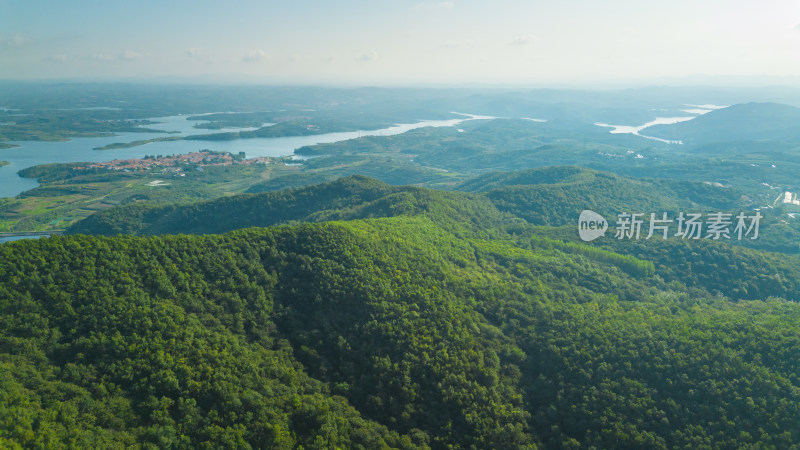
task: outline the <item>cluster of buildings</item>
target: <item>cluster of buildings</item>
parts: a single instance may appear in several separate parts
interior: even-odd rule
[[[645,157],[644,155],[637,153],[633,151],[627,151],[626,155],[620,154],[610,153],[598,152],[598,156],[599,155],[607,157],[612,157],[621,158],[628,157],[633,154],[635,159],[644,159]]]
[[[783,199],[782,203],[786,204],[799,205],[800,205],[800,200],[797,199],[797,195],[796,193],[788,192],[788,191],[783,194]]]
[[[214,152],[206,150],[185,154],[166,156],[146,156],[140,159],[121,159],[104,162],[91,163],[85,167],[89,169],[94,168],[123,171],[141,171],[159,168],[166,172],[182,173],[185,167],[190,166],[198,167],[220,165],[224,166],[237,165],[268,164],[273,162],[273,158],[263,157],[245,159],[243,152],[236,155],[226,152]]]

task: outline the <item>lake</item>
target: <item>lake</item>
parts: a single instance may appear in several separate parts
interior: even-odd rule
[[[142,126],[146,128],[177,132],[173,133],[132,132],[100,137],[78,138],[61,142],[40,142],[36,141],[10,142],[20,147],[0,150],[0,160],[11,162],[6,166],[0,167],[0,197],[11,197],[38,186],[37,180],[24,178],[17,175],[17,171],[31,166],[50,163],[97,162],[121,159],[141,158],[147,155],[166,155],[190,153],[205,149],[235,153],[245,152],[247,158],[262,157],[278,157],[292,155],[295,149],[305,146],[342,141],[372,135],[387,136],[399,134],[416,128],[453,126],[468,120],[490,119],[494,117],[457,113],[465,117],[446,120],[424,120],[409,124],[400,124],[382,129],[374,130],[330,133],[310,136],[238,139],[231,141],[174,141],[156,142],[129,148],[109,150],[92,150],[113,143],[137,141],[160,137],[198,135],[232,131],[252,130],[248,128],[213,130],[193,128],[194,124],[203,120],[187,120],[187,116],[174,116],[148,119],[161,123]]]
[[[50,237],[47,235],[41,235],[37,236],[14,236],[0,237],[0,244],[13,241],[25,239],[38,239],[44,237]]]
[[[684,117],[659,117],[654,120],[638,126],[612,125],[598,122],[594,125],[610,128],[614,128],[609,133],[616,134],[631,134],[645,138],[662,142],[669,144],[682,144],[682,141],[668,140],[640,134],[641,131],[651,126],[658,125],[669,125],[694,119],[697,116],[686,116]]]
[[[658,117],[653,120],[642,125],[635,126],[615,125],[599,122],[594,123],[594,125],[613,129],[609,133],[616,134],[631,134],[645,138],[662,142],[669,144],[682,144],[682,141],[668,140],[640,134],[641,131],[655,125],[669,125],[694,119],[699,116],[705,114],[714,110],[726,108],[727,106],[708,104],[701,105],[686,104],[684,105],[692,108],[688,109],[682,109],[681,111],[694,115],[690,116],[670,117]]]

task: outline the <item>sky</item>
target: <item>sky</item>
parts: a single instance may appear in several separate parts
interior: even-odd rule
[[[350,0],[328,1],[182,1],[0,0],[0,79],[25,80],[147,80],[250,83],[388,85],[431,84],[505,84],[524,85],[653,80],[680,82],[708,78],[784,80],[800,86],[800,0],[638,0],[406,1]]]

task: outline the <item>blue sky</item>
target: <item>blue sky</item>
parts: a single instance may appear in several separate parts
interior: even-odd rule
[[[480,83],[539,84],[598,81],[675,80],[701,76],[755,77],[795,80],[800,78],[800,2],[793,0],[761,2],[737,0],[672,1],[628,0],[586,1],[327,1],[258,2],[254,1],[80,1],[0,0],[0,79],[162,79],[241,82],[351,84]]]

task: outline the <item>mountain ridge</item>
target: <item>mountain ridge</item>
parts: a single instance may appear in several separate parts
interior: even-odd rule
[[[800,438],[793,426],[799,413],[800,306],[781,298],[734,303],[699,286],[687,287],[680,279],[662,280],[657,272],[622,270],[636,259],[617,259],[588,245],[567,245],[525,234],[470,235],[447,229],[426,215],[402,216],[241,229],[220,235],[113,236],[65,236],[0,245],[0,404],[0,423],[6,441],[26,446],[71,442],[90,447],[133,445],[195,448],[205,446],[401,448],[499,448],[580,446],[673,448],[699,442],[730,447],[746,442],[783,447]]]
[[[671,140],[679,140],[686,144],[705,144],[715,142],[723,142],[745,140],[781,140],[800,136],[798,129],[800,122],[800,108],[778,103],[752,103],[738,104],[706,113],[688,121],[667,125],[656,125],[647,128],[643,133],[650,136]]]

